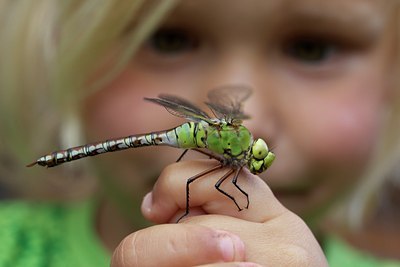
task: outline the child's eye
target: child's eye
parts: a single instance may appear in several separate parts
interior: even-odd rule
[[[296,60],[311,64],[316,64],[321,63],[326,60],[330,58],[335,50],[335,45],[323,40],[314,39],[310,38],[302,38],[293,40],[287,43],[285,47],[285,51],[288,55]]]
[[[198,41],[187,33],[187,32],[181,29],[171,28],[162,28],[155,32],[151,37],[149,41],[149,45],[155,52],[163,54],[177,54],[189,51],[197,47]]]

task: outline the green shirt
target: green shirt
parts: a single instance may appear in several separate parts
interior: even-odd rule
[[[12,266],[37,267],[93,267],[109,266],[110,254],[102,245],[95,231],[95,205],[91,202],[82,202],[65,204],[47,203],[36,203],[17,201],[2,201],[0,205],[0,267]],[[359,251],[351,247],[335,237],[329,237],[326,243],[325,252],[331,267],[400,267],[400,262],[380,259]]]
[[[20,266],[29,267],[43,266],[48,267],[75,266],[73,267],[109,266],[110,258],[110,254],[102,245],[95,232],[94,223],[94,204],[87,202],[81,203],[60,204],[21,202],[11,202],[5,201],[0,203],[0,267],[12,266],[16,267]]]
[[[366,267],[400,267],[400,263],[399,261],[384,259],[380,259],[369,254],[356,249],[347,244],[340,239],[336,237],[331,237],[327,239],[324,251],[329,263],[331,267],[351,267],[355,266]]]

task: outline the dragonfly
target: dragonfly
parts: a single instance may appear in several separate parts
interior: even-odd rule
[[[248,168],[251,173],[259,174],[267,170],[272,164],[275,159],[275,155],[268,147],[267,143],[261,138],[253,139],[253,134],[241,123],[250,117],[243,112],[243,104],[251,95],[251,89],[243,86],[223,86],[208,92],[208,99],[205,103],[213,113],[213,117],[191,102],[181,97],[168,94],[161,94],[156,98],[144,98],[145,100],[162,106],[173,115],[186,119],[185,123],[170,129],[112,139],[70,148],[53,152],[39,158],[26,166],[30,167],[37,165],[48,167],[53,167],[68,162],[91,156],[133,148],[152,146],[167,146],[184,149],[182,155],[178,158],[177,162],[181,160],[188,150],[194,150],[217,160],[218,164],[187,179],[186,184],[186,206],[185,213],[179,218],[178,222],[189,214],[189,188],[191,183],[200,178],[226,167],[228,171],[215,183],[215,188],[221,193],[233,201],[239,211],[243,210],[238,204],[235,198],[221,188],[221,184],[230,177],[233,185],[246,197],[247,203],[245,209],[249,207],[249,195],[237,184],[238,178],[243,168]]]

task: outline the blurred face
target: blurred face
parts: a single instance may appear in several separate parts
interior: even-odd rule
[[[388,93],[388,79],[392,65],[392,36],[390,8],[384,1],[360,0],[319,1],[315,0],[262,0],[240,1],[186,0],[181,3],[141,48],[124,71],[111,83],[88,100],[85,114],[88,127],[88,139],[92,141],[170,128],[184,122],[159,107],[144,101],[142,97],[154,97],[161,93],[175,94],[191,100],[201,106],[209,90],[219,86],[243,84],[253,88],[253,95],[245,104],[245,112],[251,115],[251,120],[243,122],[255,136],[265,139],[277,157],[271,168],[261,175],[273,189],[277,196],[289,208],[300,213],[310,212],[327,203],[337,194],[356,180],[370,157],[380,126],[380,116]],[[152,180],[167,163],[172,163],[180,153],[171,148],[157,147],[117,153],[96,159],[102,166],[106,166],[115,177],[126,177],[125,182],[139,184]]]

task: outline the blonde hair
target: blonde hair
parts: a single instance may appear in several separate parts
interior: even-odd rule
[[[39,173],[43,176],[43,172],[25,168],[25,165],[36,158],[38,152],[42,153],[56,148],[75,145],[81,141],[80,120],[80,103],[87,95],[116,74],[128,61],[138,47],[165,15],[174,5],[174,0],[134,1],[108,0],[70,0],[56,1],[52,0],[22,1],[9,0],[0,2],[0,22],[2,26],[0,32],[0,156],[0,182],[16,186],[13,188],[25,188],[32,192],[32,186],[40,182]],[[111,71],[100,81],[89,86],[88,78],[106,60],[105,55],[113,50]],[[30,176],[36,180],[26,179]],[[54,176],[54,172],[48,174]]]

